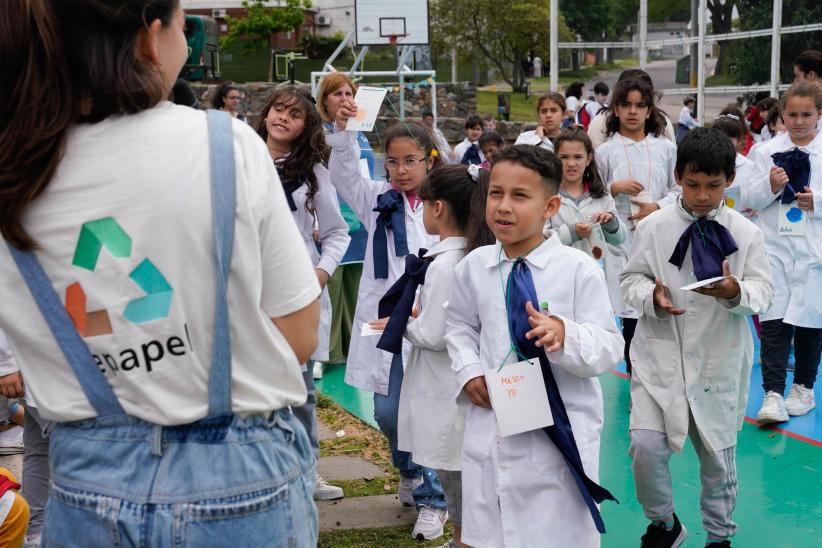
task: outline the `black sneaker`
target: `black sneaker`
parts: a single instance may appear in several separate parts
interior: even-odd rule
[[[687,536],[687,531],[675,514],[673,515],[674,523],[672,529],[667,529],[664,524],[657,524],[651,523],[648,527],[645,534],[641,538],[641,548],[674,548],[680,546],[684,541]]]
[[[706,547],[729,548],[731,547],[731,542],[728,540],[724,540],[720,542],[712,542],[705,545]]]

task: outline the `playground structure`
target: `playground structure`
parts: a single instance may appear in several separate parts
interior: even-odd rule
[[[707,0],[693,0],[691,13],[697,17],[697,35],[686,38],[667,39],[651,41],[647,41],[647,18],[648,0],[640,0],[640,8],[638,16],[639,36],[638,52],[640,68],[645,70],[647,66],[648,50],[671,45],[697,45],[696,66],[697,70],[696,87],[673,88],[659,90],[666,95],[695,95],[697,105],[697,120],[704,124],[704,98],[706,94],[721,94],[769,91],[772,97],[778,97],[778,92],[789,86],[779,84],[780,37],[785,34],[803,33],[822,30],[822,23],[783,27],[781,23],[782,19],[782,0],[773,0],[773,16],[771,28],[751,31],[706,35]],[[770,81],[768,85],[705,87],[705,45],[721,41],[744,39],[771,36],[771,50]],[[558,42],[558,0],[550,0],[550,89],[555,92],[558,88],[558,49],[595,49],[630,48],[635,46],[632,42]]]

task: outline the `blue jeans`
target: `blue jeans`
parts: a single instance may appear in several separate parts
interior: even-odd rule
[[[183,546],[212,547],[279,546],[314,547],[318,539],[318,515],[312,499],[315,481],[315,464],[305,430],[287,409],[265,417],[222,417],[174,427],[160,427],[126,415],[57,425],[50,437],[50,459],[53,483],[44,516],[43,547],[67,546],[103,547],[120,546],[148,546],[160,548]]]
[[[313,377],[313,361],[309,360],[307,364],[307,371],[302,373],[307,392],[307,399],[305,404],[301,406],[292,408],[292,412],[306,430],[314,457],[318,460],[320,455],[320,450],[317,426],[316,409],[316,389]]]
[[[374,393],[374,407],[375,419],[381,430],[388,439],[394,466],[398,468],[401,476],[405,478],[414,478],[423,477],[423,482],[414,490],[414,499],[418,508],[422,506],[429,506],[443,509],[447,508],[444,491],[440,483],[435,470],[419,466],[412,461],[412,455],[407,452],[398,450],[397,445],[398,416],[399,400],[404,373],[401,355],[394,354],[389,375],[388,396]]]

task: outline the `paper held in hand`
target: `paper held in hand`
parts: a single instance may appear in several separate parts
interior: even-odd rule
[[[361,335],[364,337],[381,335],[383,334],[383,330],[374,329],[369,323],[365,322],[362,324]]]
[[[708,286],[712,285],[724,279],[727,276],[719,276],[699,281],[679,288],[684,291],[689,291]]]
[[[368,132],[373,130],[379,111],[387,92],[387,88],[381,88],[364,86],[360,86],[354,99],[357,105],[357,113],[355,118],[350,118],[347,123],[346,128],[347,131],[361,131]]]
[[[497,419],[500,435],[505,437],[550,426],[554,423],[538,357],[533,359],[503,366],[501,370],[486,371],[485,378],[493,409]]]
[[[779,203],[779,210],[778,233],[781,236],[806,236],[807,232],[807,216],[803,210],[798,207],[796,203],[787,204]]]

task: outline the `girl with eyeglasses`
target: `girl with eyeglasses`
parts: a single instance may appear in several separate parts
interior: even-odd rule
[[[247,118],[239,110],[240,105],[243,98],[243,94],[240,89],[231,83],[226,83],[219,87],[215,93],[213,104],[213,108],[227,112],[233,117],[245,122],[247,122]]]
[[[356,133],[344,130],[348,120],[356,116],[357,108],[352,99],[344,99],[337,110],[334,133],[326,136],[326,141],[331,148],[329,167],[331,181],[344,201],[351,207],[368,232],[368,239],[344,381],[354,387],[374,392],[375,420],[389,441],[393,462],[400,472],[399,500],[405,506],[417,506],[420,512],[415,532],[430,540],[442,534],[441,514],[447,515],[443,490],[434,470],[423,468],[413,463],[410,454],[397,450],[397,426],[399,399],[404,367],[410,351],[410,345],[406,340],[400,354],[392,354],[376,347],[380,336],[363,334],[363,326],[380,332],[387,322],[387,318],[379,320],[378,307],[380,299],[405,271],[406,255],[431,248],[438,238],[427,235],[423,221],[423,206],[418,191],[427,174],[442,163],[429,132],[418,123],[399,123],[386,131],[383,138],[386,153],[385,166],[388,181],[374,181],[360,173],[360,150]]]

